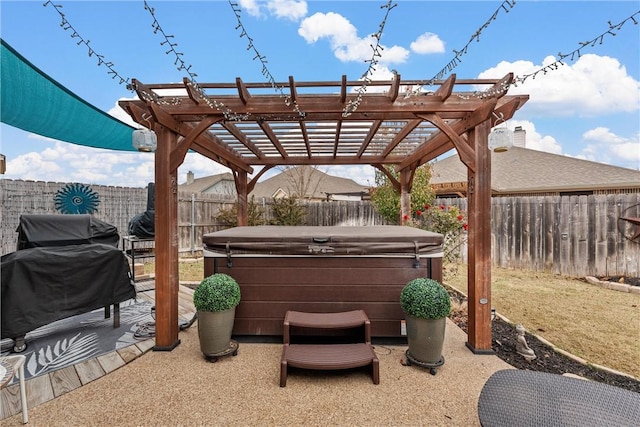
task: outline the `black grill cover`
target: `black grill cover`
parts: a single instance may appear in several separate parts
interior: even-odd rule
[[[17,250],[23,250],[27,248],[74,245],[92,243],[103,243],[117,247],[119,242],[119,235],[116,227],[105,222],[97,219],[88,214],[69,215],[59,214],[25,214],[20,216],[20,223],[17,229],[18,235],[18,243]]]
[[[128,234],[133,235],[141,239],[155,238],[155,210],[149,210],[142,213],[138,214],[131,219],[128,225]]]
[[[1,263],[1,338],[19,337],[37,328],[55,321],[134,298],[136,294],[128,262],[122,251],[113,246],[102,244],[87,244],[61,247],[38,247],[21,250],[2,256]]]

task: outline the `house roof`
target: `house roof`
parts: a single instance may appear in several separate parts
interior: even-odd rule
[[[230,172],[198,178],[194,179],[192,183],[188,184],[187,183],[179,185],[180,191],[184,191],[194,193],[200,193],[204,192],[208,189],[221,181],[226,180],[231,181],[232,185],[234,182],[234,178]]]
[[[572,191],[585,191],[640,188],[640,171],[525,148],[513,147],[506,152],[492,153],[492,189],[494,194]],[[431,183],[442,188],[453,188],[460,184],[467,182],[467,169],[456,154],[432,163],[432,176]]]
[[[302,198],[321,199],[325,199],[328,194],[342,194],[353,193],[360,194],[364,192],[368,192],[368,187],[361,185],[350,179],[332,176],[310,166],[300,166],[285,169],[282,173],[276,175],[262,182],[258,182],[250,195],[259,198],[271,198],[280,190],[290,196],[295,195]],[[306,193],[302,195],[297,193]]]

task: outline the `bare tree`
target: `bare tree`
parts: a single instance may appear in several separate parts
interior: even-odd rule
[[[299,199],[312,199],[320,186],[321,181],[324,174],[320,171],[319,171],[317,166],[311,166],[306,165],[302,166],[287,166],[280,169],[287,182],[287,189],[290,197],[295,197]]]

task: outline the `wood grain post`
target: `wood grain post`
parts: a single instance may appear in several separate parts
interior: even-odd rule
[[[238,198],[238,202],[237,217],[238,226],[248,226],[249,222],[248,217],[249,217],[248,202],[248,179],[247,172],[243,170],[239,170],[234,176]]]
[[[155,125],[158,143],[155,155],[155,239],[156,261],[155,267],[156,307],[156,342],[154,350],[159,351],[170,351],[180,344],[178,337],[178,292],[179,286],[178,263],[177,183],[177,170],[170,170],[170,154],[177,141],[177,135],[163,126]]]
[[[406,223],[405,217],[411,218],[412,213],[411,210],[411,185],[412,171],[408,169],[404,169],[400,171],[400,224],[403,225]]]
[[[491,153],[488,147],[488,134],[490,130],[490,121],[485,121],[469,132],[469,141],[475,148],[475,157],[476,169],[475,173],[468,169],[468,222],[469,226],[468,235],[468,340],[465,345],[476,354],[492,354],[491,297]]]

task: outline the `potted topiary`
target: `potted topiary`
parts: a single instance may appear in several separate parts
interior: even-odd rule
[[[405,314],[406,327],[408,343],[407,358],[408,364],[414,363],[418,365],[431,368],[431,373],[435,375],[435,368],[442,365],[444,361],[442,354],[445,333],[446,319],[451,310],[451,304],[450,295],[439,281],[428,278],[418,278],[411,281],[402,289],[400,299],[401,307]]]
[[[214,358],[228,350],[231,345],[231,338],[235,315],[235,309],[241,298],[240,286],[231,276],[221,273],[216,273],[204,279],[194,290],[193,301],[197,311],[199,340],[202,353],[208,358]]]

